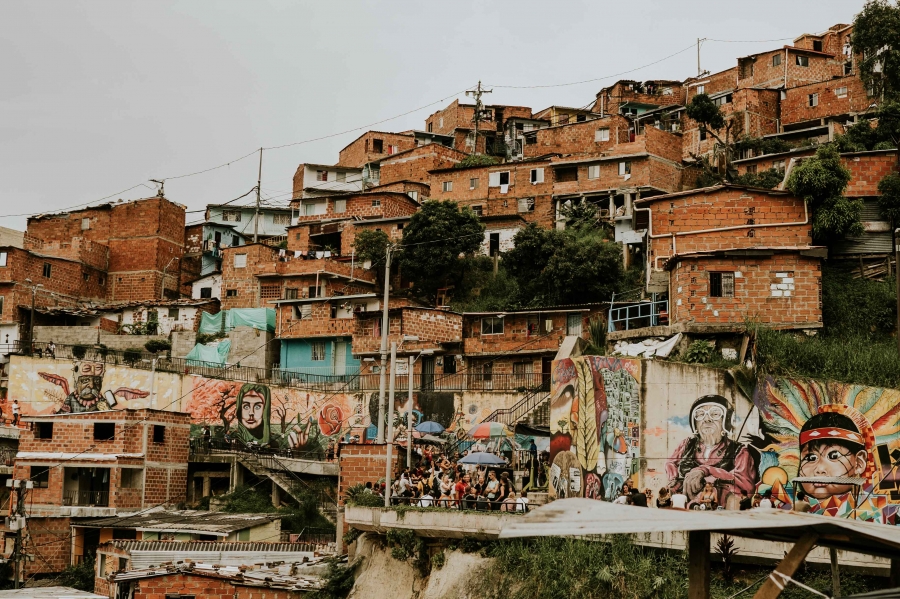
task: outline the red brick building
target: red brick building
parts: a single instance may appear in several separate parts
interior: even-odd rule
[[[648,281],[654,272],[668,273],[668,323],[698,332],[741,326],[748,318],[778,328],[813,328],[821,326],[821,263],[826,250],[811,245],[811,226],[805,203],[784,191],[754,189],[736,186],[719,186],[637,200],[636,220],[646,223],[648,231]]]
[[[34,553],[42,558],[26,564],[26,574],[59,572],[71,563],[73,553],[79,555],[90,554],[99,542],[99,538],[70,539],[72,518],[92,518],[113,516],[154,506],[172,504],[184,500],[186,491],[190,414],[144,409],[126,410],[24,417],[27,428],[21,429],[13,479],[34,481],[34,488],[28,492],[27,526]]]
[[[108,590],[116,595],[133,599],[205,598],[210,599],[300,599],[318,588],[321,582],[315,577],[306,577],[283,574],[276,569],[223,568],[188,564],[169,568],[165,567],[112,574]]]

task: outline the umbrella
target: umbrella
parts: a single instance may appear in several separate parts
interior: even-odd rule
[[[467,436],[471,438],[480,439],[485,439],[505,437],[511,437],[512,433],[504,424],[493,422],[486,422],[474,426],[468,431]]]
[[[415,426],[415,430],[421,433],[427,433],[438,434],[442,433],[446,429],[442,425],[436,422],[432,421],[425,421]]]
[[[484,452],[474,452],[460,459],[457,463],[462,464],[487,465],[504,465],[507,463],[504,459],[492,454]]]
[[[415,439],[416,442],[440,445],[444,444],[445,440],[439,437],[433,435],[425,434],[420,437]]]

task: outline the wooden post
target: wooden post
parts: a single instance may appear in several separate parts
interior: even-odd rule
[[[689,570],[689,588],[688,599],[710,599],[710,576],[711,560],[710,556],[711,544],[710,531],[688,531]]]
[[[895,558],[890,560],[890,587],[893,588],[900,587],[900,559]],[[900,272],[900,266],[896,269]]]
[[[773,572],[756,593],[753,599],[775,599],[780,595],[786,585],[783,578],[777,574],[792,576],[815,545],[819,537],[814,534],[807,534],[799,539]]]
[[[840,597],[840,585],[839,564],[837,554],[837,550],[834,548],[829,548],[832,578],[832,596],[836,598]]]

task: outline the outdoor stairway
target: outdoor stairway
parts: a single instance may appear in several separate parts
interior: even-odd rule
[[[337,504],[335,500],[325,493],[315,489],[280,462],[277,457],[269,455],[261,456],[251,452],[239,452],[237,456],[238,462],[259,478],[269,478],[280,488],[300,504],[303,500],[302,495],[308,492],[316,493],[318,499],[317,504],[319,512],[332,523],[336,523],[337,509]]]
[[[512,428],[519,422],[526,421],[530,424],[549,425],[549,405],[550,393],[542,385],[527,392],[521,400],[509,408],[496,410],[486,417],[482,422],[498,422]]]

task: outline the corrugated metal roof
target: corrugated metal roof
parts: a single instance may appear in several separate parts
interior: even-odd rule
[[[818,545],[870,555],[878,555],[891,558],[896,557],[900,551],[900,538],[895,527],[834,517],[799,513],[776,509],[758,509],[746,511],[691,511],[668,509],[649,509],[635,506],[619,505],[592,499],[572,498],[557,500],[536,509],[523,517],[504,522],[499,536],[505,538],[551,536],[573,536],[690,531],[706,531],[771,541],[794,542],[807,533],[818,534]]]
[[[70,587],[54,586],[46,587],[31,587],[12,590],[0,590],[0,599],[15,598],[26,599],[108,599],[105,596],[85,591],[81,591]]]
[[[137,513],[138,514],[86,521],[74,525],[95,528],[122,528],[146,531],[169,532],[193,532],[201,534],[213,534],[226,537],[230,533],[262,525],[281,519],[281,515],[269,513],[246,514],[191,510],[157,510]]]
[[[230,552],[246,552],[257,551],[278,552],[304,551],[312,544],[295,542],[267,542],[263,541],[253,542],[183,541],[160,541],[115,540],[108,542],[117,548],[127,551],[180,551],[184,552],[203,551]]]

